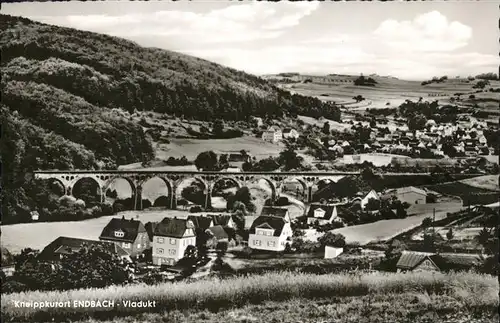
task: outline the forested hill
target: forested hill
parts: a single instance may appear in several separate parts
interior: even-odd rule
[[[269,115],[280,116],[284,113],[340,118],[338,110],[314,98],[291,94],[274,86],[261,78],[204,60],[175,52],[153,48],[144,48],[130,41],[105,35],[37,23],[27,19],[2,15],[1,19],[2,31],[1,35],[2,67],[5,71],[6,81],[33,82],[46,85],[43,91],[51,92],[57,88],[96,107],[107,108],[121,108],[129,111],[138,110],[146,110],[199,119],[210,119],[214,117],[226,119],[245,119],[252,115],[260,116]],[[8,98],[18,93],[13,85],[9,87]]]
[[[203,120],[217,118],[237,120],[244,120],[251,116],[276,116],[301,114],[318,117],[323,116],[334,119],[340,119],[339,109],[326,104],[315,98],[296,95],[280,89],[257,77],[204,60],[171,51],[141,47],[134,43],[120,38],[39,23],[24,18],[0,15],[1,26],[0,43],[2,54],[2,79],[1,83],[2,103],[11,111],[18,111],[17,121],[29,123],[40,128],[41,133],[52,132],[95,153],[97,160],[118,164],[137,162],[152,158],[153,152],[140,126],[114,112],[117,108],[131,112],[144,110]],[[72,167],[82,166],[68,163]]]

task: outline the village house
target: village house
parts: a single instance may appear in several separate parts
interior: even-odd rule
[[[1,247],[1,270],[7,277],[13,275],[15,271],[15,260],[13,256],[5,247]]]
[[[420,252],[410,251],[403,251],[396,265],[397,272],[416,271],[430,271],[439,272],[440,270],[438,266],[434,262],[430,257],[434,255],[431,253]]]
[[[214,226],[213,218],[208,216],[201,216],[189,215],[187,219],[187,220],[192,222],[195,228],[195,231],[204,232],[209,228],[213,226]]]
[[[52,263],[60,261],[63,256],[68,254],[80,252],[84,248],[99,247],[104,249],[124,260],[131,262],[131,260],[128,252],[118,245],[113,242],[93,240],[75,238],[60,236],[44,248],[36,258],[42,261]]]
[[[282,132],[280,128],[275,126],[271,126],[273,127],[269,127],[266,131],[263,132],[262,137],[263,140],[269,142],[275,143],[281,141],[283,138]]]
[[[170,218],[165,218],[155,226],[153,237],[153,242],[152,257],[154,265],[167,265],[171,266],[184,257],[185,251],[189,245],[196,246],[196,239],[194,223],[186,219]]]
[[[362,209],[364,210],[370,199],[374,199],[378,201],[380,200],[380,196],[379,195],[375,190],[372,190],[369,192],[361,199],[360,204]]]
[[[411,251],[403,251],[396,266],[397,272],[418,271],[444,272],[453,271],[466,271],[480,266],[482,262],[480,256],[475,254],[442,253],[431,253]]]
[[[208,236],[212,238],[213,242],[213,247],[215,247],[220,243],[229,243],[229,237],[223,226],[219,225],[217,225],[209,228],[205,231],[208,235]]]
[[[113,242],[121,247],[133,257],[142,254],[144,250],[149,249],[151,245],[149,236],[145,227],[141,221],[130,219],[123,218],[113,218],[104,228],[98,239],[104,241]]]
[[[285,222],[289,223],[292,221],[291,220],[288,208],[284,207],[267,206],[263,206],[261,213],[261,216],[270,216],[282,218],[286,221]]]
[[[298,139],[300,135],[295,129],[287,128],[286,127],[283,131],[283,138],[290,139]]]
[[[232,213],[212,212],[200,212],[198,213],[191,213],[188,215],[188,219],[193,219],[196,217],[201,217],[210,218],[212,222],[210,226],[220,225],[224,227],[236,228],[233,220],[232,219]],[[194,224],[196,225],[197,220],[193,220]]]
[[[258,128],[259,128],[264,125],[262,118],[258,117],[252,117],[252,120]]]
[[[425,204],[426,202],[427,193],[425,190],[421,189],[411,186],[405,187],[387,191],[385,195],[394,196],[403,203],[406,202],[410,204]]]
[[[230,152],[228,155],[228,162],[231,163],[242,163],[250,161],[252,157],[252,155],[248,153],[242,154],[244,153],[238,152]]]
[[[232,219],[232,214],[226,214],[222,213],[220,214],[213,214],[209,215],[212,219],[212,226],[216,226],[219,225],[223,227],[234,228],[235,228],[235,225],[233,220]]]
[[[316,224],[323,225],[331,223],[337,218],[337,210],[336,205],[332,204],[322,204],[314,203],[310,205],[307,216],[307,224],[312,225]]]
[[[261,215],[253,222],[249,232],[248,246],[253,249],[271,251],[281,251],[285,250],[287,244],[291,246],[292,242],[292,230],[289,222],[286,222],[284,217],[269,216]]]

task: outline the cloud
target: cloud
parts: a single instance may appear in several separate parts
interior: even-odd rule
[[[292,72],[322,74],[336,73],[357,74],[362,73],[367,74],[376,73],[382,75],[390,75],[412,80],[421,80],[436,76],[446,75],[453,76],[460,75],[464,76],[497,70],[500,60],[498,56],[471,52],[467,53],[425,53],[410,55],[401,55],[395,54],[379,55],[354,46],[350,47],[343,44],[332,44],[327,46],[274,46],[255,49],[227,48],[200,50],[180,50],[184,53],[214,61],[224,65],[258,75],[285,72]]]
[[[377,39],[387,44],[395,49],[406,51],[433,52],[441,52],[452,51],[463,47],[467,45],[472,36],[472,28],[456,21],[449,22],[446,16],[437,11],[433,11],[417,16],[411,21],[405,21],[387,20],[381,23],[377,29],[373,33]]]
[[[216,9],[203,13],[198,13],[186,11],[168,10],[155,12],[133,13],[121,15],[73,15],[65,17],[47,16],[32,17],[36,20],[59,25],[108,34],[115,36],[131,38],[135,40],[145,37],[167,36],[180,39],[184,42],[199,43],[214,43],[243,42],[276,38],[283,34],[288,28],[298,25],[301,19],[309,15],[318,8],[319,3],[286,3],[278,4],[259,2],[232,5],[221,9]],[[176,39],[168,39],[169,43],[176,42]]]
[[[410,79],[425,79],[439,75],[474,75],[479,73],[495,71],[500,63],[500,58],[494,53],[488,54],[466,51],[468,42],[472,39],[472,28],[456,21],[450,21],[441,12],[434,11],[419,15],[408,21],[388,20],[382,21],[375,30],[353,32],[341,32],[337,29],[329,30],[320,24],[309,24],[306,18],[314,13],[320,6],[320,2],[301,2],[275,3],[253,2],[229,6],[204,12],[169,10],[154,12],[138,12],[119,15],[77,15],[62,17],[38,17],[40,21],[109,34],[134,40],[144,46],[153,46],[178,51],[203,58],[250,73],[263,74],[291,72],[326,74],[331,73],[367,74],[374,73]],[[296,30],[291,29],[299,25]]]

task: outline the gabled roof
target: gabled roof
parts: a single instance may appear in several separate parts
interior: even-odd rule
[[[207,230],[211,232],[217,240],[219,240],[228,239],[229,237],[227,233],[222,226],[218,225],[208,228]]]
[[[257,226],[256,228],[267,229],[273,229],[273,227],[266,222],[264,223],[263,223]]]
[[[212,224],[213,220],[212,218],[207,216],[208,217],[202,216],[191,215],[186,219],[192,221],[196,229],[200,229],[204,231],[209,228]]]
[[[184,235],[187,229],[193,229],[193,237],[194,235],[194,224],[190,221],[186,219],[170,218],[165,218],[156,225],[154,232],[154,236],[163,236],[167,237],[180,238],[184,237]]]
[[[231,215],[227,214],[214,214],[210,215],[213,222],[214,227],[215,225],[228,226],[230,221],[231,221]]]
[[[251,234],[255,234],[255,230],[256,228],[262,226],[260,225],[266,224],[270,227],[275,230],[273,235],[277,237],[281,235],[283,228],[284,227],[286,223],[284,219],[284,218],[279,217],[271,216],[260,215],[257,219],[256,218],[252,225],[249,232]]]
[[[264,206],[261,212],[261,215],[264,216],[272,216],[276,217],[285,218],[288,213],[288,208],[284,207],[278,207],[268,206]]]
[[[115,218],[111,219],[109,223],[105,227],[100,235],[99,239],[126,242],[133,243],[137,237],[138,233],[147,231],[141,221],[136,220],[132,219],[126,219],[123,217],[121,218]],[[124,233],[123,237],[116,237],[115,234],[116,231],[121,231]]]
[[[411,251],[403,251],[401,256],[398,261],[396,267],[402,269],[406,269],[410,270],[415,268],[416,267],[426,259],[428,259],[432,261],[430,257],[434,254],[432,253],[421,252]]]
[[[307,217],[315,218],[314,214],[316,210],[320,209],[324,211],[325,211],[324,215],[321,219],[327,220],[331,219],[333,213],[335,209],[335,205],[329,204],[311,204],[309,209],[308,212]]]
[[[283,131],[283,133],[289,133],[293,130],[290,128],[285,128]]]
[[[97,247],[101,247],[120,257],[124,256],[128,256],[128,253],[118,245],[112,242],[104,241],[91,240],[68,237],[64,237],[60,236],[44,248],[40,254],[38,255],[38,259],[49,261],[56,261],[60,259],[60,255],[73,253],[74,252],[79,252],[84,246],[91,247],[93,246]]]
[[[397,194],[402,194],[410,192],[414,192],[423,195],[427,195],[427,193],[425,190],[412,186],[407,186],[409,187],[404,187],[395,189],[394,192]]]

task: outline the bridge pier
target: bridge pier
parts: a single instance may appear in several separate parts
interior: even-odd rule
[[[172,193],[171,191],[170,198],[170,203],[169,207],[166,208],[170,209],[175,210],[177,209],[177,200],[175,192],[175,188]]]
[[[206,195],[205,206],[205,210],[207,210],[211,208],[212,208],[211,202],[212,194],[211,190],[206,190]]]
[[[134,203],[134,210],[142,210],[142,187],[140,186],[138,186],[134,195],[135,195],[134,198],[135,202]]]
[[[310,203],[312,202],[313,197],[312,190],[312,186],[309,186],[307,189],[307,202]]]

